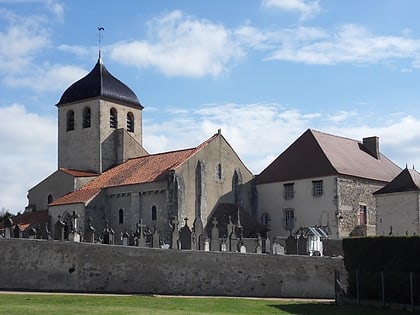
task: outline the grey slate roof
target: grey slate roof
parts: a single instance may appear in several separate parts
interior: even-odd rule
[[[405,168],[402,172],[389,183],[379,190],[374,193],[374,195],[384,194],[397,192],[420,191],[420,174],[414,169],[409,169]]]
[[[257,184],[262,184],[275,182],[290,181],[299,179],[312,178],[336,175],[340,174],[384,182],[389,182],[400,173],[401,169],[381,153],[379,160],[371,155],[360,141],[328,134],[316,130],[308,129],[291,145],[281,154],[265,169],[257,176]]]
[[[100,58],[99,58],[94,68],[84,77],[72,84],[63,94],[57,106],[68,103],[79,101],[96,97],[102,97],[107,99],[119,101],[129,105],[138,106],[143,108],[134,92],[127,86],[110,73],[103,64]]]

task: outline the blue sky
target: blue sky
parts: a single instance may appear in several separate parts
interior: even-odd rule
[[[57,110],[55,106],[65,89],[92,69],[98,57],[98,26],[104,27],[101,37],[102,58],[109,71],[132,88],[145,108],[143,114],[144,147],[151,153],[196,146],[221,128],[223,134],[252,172],[257,174],[308,128],[358,140],[368,136],[380,136],[380,150],[401,167],[420,165],[420,23],[420,2],[415,0],[318,0],[297,0],[127,1],[0,0],[0,112],[3,122],[0,127],[0,210],[22,211],[27,204],[26,191],[57,169]]]

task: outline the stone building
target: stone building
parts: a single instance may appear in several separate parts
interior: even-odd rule
[[[401,236],[410,235],[419,235],[420,231],[420,175],[417,170],[405,168],[402,172],[389,183],[378,191],[374,192],[374,196],[376,200],[377,211],[376,214],[377,229],[376,231],[377,235],[397,235]]]
[[[330,238],[341,238],[351,235],[375,235],[376,215],[375,199],[372,194],[389,182],[400,172],[400,168],[379,152],[379,139],[375,137],[364,138],[362,142],[309,129],[292,144],[266,168],[256,178],[256,186],[258,194],[258,215],[261,219],[271,230],[271,236],[287,236],[301,227],[309,227],[313,226],[322,227],[328,234]]]
[[[58,170],[29,190],[28,196],[29,200],[27,211],[48,210],[53,236],[55,227],[62,223],[74,230],[77,216],[77,232],[82,234],[89,230],[112,231],[115,235],[115,243],[123,243],[120,236],[131,234],[141,229],[151,234],[158,233],[160,243],[171,243],[171,232],[188,224],[187,229],[193,229],[197,238],[206,238],[207,224],[219,205],[231,204],[240,211],[251,212],[251,182],[254,177],[219,131],[196,147],[180,150],[155,154],[149,154],[142,146],[142,106],[134,92],[123,83],[110,74],[100,58],[91,72],[68,88],[63,94],[57,105],[58,111]]]

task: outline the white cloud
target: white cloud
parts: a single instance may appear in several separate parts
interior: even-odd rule
[[[69,86],[69,85],[87,74],[87,71],[77,66],[54,64],[53,66],[47,63],[40,66],[33,66],[30,73],[26,73],[20,76],[14,75],[7,76],[2,80],[5,84],[11,87],[23,87],[31,89],[38,92],[51,91],[62,91]]]
[[[8,119],[3,119],[0,125],[0,162],[2,166],[0,181],[0,209],[5,208],[13,212],[22,211],[27,204],[27,190],[56,169],[57,135],[57,123],[55,118],[40,115],[28,112],[23,105],[15,104],[1,107],[0,108],[0,117],[8,117]]]
[[[273,51],[268,59],[277,60],[289,61],[309,64],[328,65],[333,65],[342,63],[365,64],[378,63],[390,60],[404,59],[410,61],[413,66],[419,66],[420,44],[420,39],[415,39],[395,36],[375,35],[363,26],[349,24],[338,27],[335,32],[329,33],[327,37],[321,38],[309,38],[305,39],[297,38],[288,38],[284,37],[278,43],[277,49]]]
[[[161,72],[168,76],[177,76],[200,77],[209,75],[216,77],[222,75],[227,72],[231,63],[240,59],[244,54],[243,50],[234,42],[232,34],[221,25],[213,23],[207,20],[199,20],[180,11],[173,11],[149,23],[149,33],[150,41],[133,41],[116,44],[111,53],[111,58],[122,63],[139,67],[155,67]]]
[[[318,1],[308,0],[263,0],[262,5],[267,8],[273,8],[291,12],[297,12],[300,16],[300,20],[306,20],[315,16],[321,12],[321,8]]]
[[[2,43],[0,46],[0,73],[17,73],[25,71],[31,63],[33,56],[43,48],[50,44],[49,34],[47,30],[43,27],[38,18],[29,16],[23,17],[19,16],[8,10],[2,9],[0,7],[0,21],[8,25],[0,30],[0,42]]]

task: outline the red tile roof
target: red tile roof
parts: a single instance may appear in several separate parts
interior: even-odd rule
[[[48,222],[48,210],[39,210],[41,211],[36,211],[25,213],[15,216],[11,218],[13,222],[13,229],[17,223],[18,224],[20,231],[24,231],[33,226],[47,222]],[[4,229],[3,224],[0,224],[0,229]]]
[[[98,176],[98,174],[96,173],[84,171],[69,169],[64,168],[60,168],[59,170],[74,177],[89,177]]]
[[[195,148],[153,154],[131,159],[103,173],[80,189],[76,191],[63,196],[52,202],[50,206],[75,203],[86,203],[96,196],[104,188],[145,183],[164,180],[170,171],[175,169],[181,165],[193,155],[204,147],[218,135],[216,134]]]
[[[386,182],[390,181],[402,170],[386,157],[381,154],[378,160],[368,153],[366,149],[360,141],[328,134],[309,129],[291,145],[266,168],[257,177],[257,183],[259,184],[308,178],[320,177],[340,174]]]

